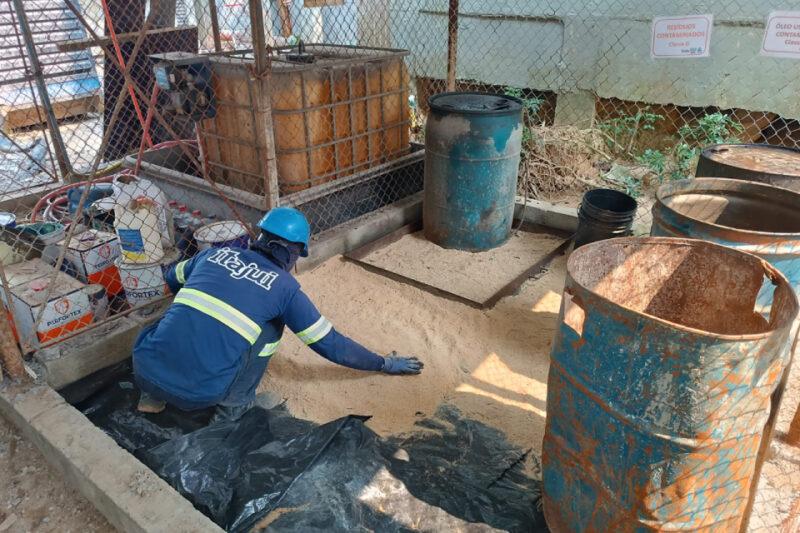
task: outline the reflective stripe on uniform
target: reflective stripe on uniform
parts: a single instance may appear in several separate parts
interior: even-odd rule
[[[280,341],[277,341],[273,343],[267,343],[258,354],[259,357],[268,357],[273,355],[277,351]]]
[[[177,280],[180,284],[185,284],[186,280],[184,271],[185,267],[188,262],[188,259],[177,264],[175,268],[175,273]]]
[[[306,345],[309,345],[319,341],[327,335],[332,330],[332,324],[323,316],[321,316],[314,324],[302,331],[296,334]]]
[[[210,295],[195,289],[182,288],[175,297],[174,303],[184,304],[212,317],[241,335],[252,345],[256,342],[261,332],[261,328],[254,322],[238,310],[226,303]]]

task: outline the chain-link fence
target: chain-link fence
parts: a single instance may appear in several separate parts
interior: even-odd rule
[[[519,195],[576,206],[584,190],[604,186],[621,190],[641,200],[636,232],[648,233],[653,191],[659,184],[692,175],[701,147],[731,141],[800,147],[800,80],[793,60],[760,54],[769,13],[793,8],[790,2],[657,2],[649,0],[567,1],[381,0],[0,0],[0,208],[3,298],[24,353],[35,350],[129,312],[158,305],[166,296],[163,269],[209,245],[246,242],[253,223],[272,205],[293,205],[307,213],[317,234],[421,191],[427,98],[448,89],[490,92],[520,97],[526,107]],[[661,38],[655,17],[687,15],[693,33],[661,59],[657,41],[671,32],[668,20]],[[780,504],[764,525],[787,524],[791,513]],[[781,486],[776,499],[798,491],[796,476]],[[705,48],[687,44],[700,36]]]

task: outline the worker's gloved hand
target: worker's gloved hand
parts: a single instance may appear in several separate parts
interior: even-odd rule
[[[384,364],[382,372],[392,375],[403,375],[420,374],[425,364],[415,357],[406,357],[398,356],[396,352],[392,351],[388,356],[384,357]]]

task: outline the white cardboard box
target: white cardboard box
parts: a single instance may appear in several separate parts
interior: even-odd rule
[[[84,290],[84,284],[62,272],[57,272],[55,280],[51,282],[54,268],[39,258],[5,267],[12,300],[10,304],[6,301],[5,291],[0,291],[4,305],[8,309],[13,310],[19,330],[14,330],[25,351],[37,348],[40,344],[59,338],[84,327],[92,322],[93,316],[88,296]],[[34,329],[37,318],[43,307],[42,318],[38,326]],[[53,290],[49,290],[52,282]]]

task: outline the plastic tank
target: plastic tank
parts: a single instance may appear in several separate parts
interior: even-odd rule
[[[445,248],[475,251],[487,250],[501,245],[509,238],[512,225],[522,138],[522,102],[514,97],[477,93],[444,93],[432,97],[429,101],[430,111],[426,128],[426,156],[423,213],[424,233],[427,239]]]
[[[550,531],[737,531],[743,520],[763,428],[769,412],[770,395],[781,375],[781,352],[798,311],[797,298],[785,277],[775,268],[754,255],[700,240],[652,238],[618,238],[586,245],[569,256],[564,298],[552,351],[548,383],[547,419],[543,450],[544,511]],[[773,303],[768,319],[757,311],[757,298],[764,287],[769,287]]]
[[[408,103],[409,78],[404,59],[408,52],[403,50],[313,44],[305,46],[303,62],[292,60],[297,54],[295,49],[279,49],[271,57],[269,91],[257,91],[251,74],[252,59],[235,52],[229,56],[211,57],[218,108],[216,117],[200,132],[214,177],[224,184],[259,195],[266,193],[264,161],[271,156],[264,129],[268,121],[264,110],[270,108],[280,195],[287,195],[370,169],[399,158],[410,152],[409,131],[410,119]]]

